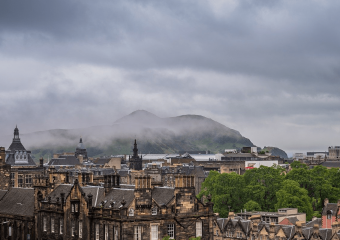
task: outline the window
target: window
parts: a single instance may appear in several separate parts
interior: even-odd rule
[[[196,222],[196,237],[201,237],[202,235],[202,222],[200,221],[198,222]]]
[[[82,238],[82,221],[79,221],[79,238]]]
[[[47,230],[47,218],[45,215],[43,218],[43,231],[46,232]]]
[[[74,236],[75,234],[75,223],[76,222],[72,221],[71,226],[71,236]]]
[[[61,217],[60,222],[60,234],[63,234],[63,220]]]
[[[15,175],[15,173],[11,173],[10,175],[11,183],[12,187],[14,187]]]
[[[134,229],[134,240],[141,240],[142,238],[141,237],[142,227],[140,226],[135,226]]]
[[[24,179],[23,181],[24,177],[22,174],[19,174],[18,177],[18,187],[23,187]]]
[[[255,240],[255,235],[253,234],[252,233],[251,240]]]
[[[216,232],[216,236],[219,236],[218,231],[217,229]]]
[[[54,218],[51,218],[51,233],[54,233],[55,232],[54,223]]]
[[[25,179],[25,183],[27,184],[31,184],[32,182],[32,175],[26,175]]]
[[[158,225],[151,225],[151,240],[158,240]]]
[[[153,207],[155,208],[152,208],[152,215],[157,215],[157,207]]]
[[[108,225],[106,224],[105,223],[104,228],[105,236],[104,234],[105,240],[107,240],[109,239],[109,236]]]
[[[95,239],[98,240],[99,240],[99,224],[96,224],[95,227]]]
[[[168,224],[168,228],[167,235],[171,238],[169,239],[174,239],[175,234],[174,229],[174,224]]]
[[[75,202],[71,203],[71,209],[72,213],[78,213],[79,211],[79,204]]]
[[[113,231],[115,232],[115,235],[114,240],[118,240],[118,230]]]
[[[327,219],[331,219],[331,213],[328,213],[327,215]]]
[[[129,216],[134,216],[134,209],[132,208],[130,208],[129,212]]]

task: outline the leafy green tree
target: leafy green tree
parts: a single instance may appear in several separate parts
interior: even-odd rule
[[[256,202],[252,200],[250,200],[246,203],[245,203],[243,208],[247,210],[248,211],[260,211],[261,209],[260,205]]]
[[[285,180],[282,184],[282,189],[276,192],[277,198],[277,202],[275,205],[276,210],[280,208],[298,208],[298,211],[306,213],[306,217],[308,221],[309,220],[313,217],[314,212],[312,207],[311,200],[308,195],[308,191],[305,189],[300,187],[298,182],[291,180]]]
[[[297,168],[301,168],[308,169],[307,165],[299,162],[300,161],[294,161],[290,166],[292,167],[290,168],[296,169]]]
[[[203,182],[202,187],[202,191],[199,193],[198,198],[205,196],[211,195],[214,206],[214,211],[219,213],[221,217],[228,217],[229,207],[236,212],[241,210],[245,202],[244,194],[243,191],[245,187],[245,182],[243,176],[239,175],[235,173],[225,173],[221,174],[217,172],[211,171],[207,179]]]
[[[244,177],[246,186],[250,186],[250,185],[254,186],[258,189],[264,190],[264,192],[253,192],[263,196],[263,200],[261,202],[257,197],[256,200],[260,205],[262,210],[269,211],[274,211],[275,207],[275,203],[277,202],[276,196],[276,192],[281,188],[282,181],[285,179],[285,175],[283,173],[284,169],[280,167],[271,167],[261,166],[260,168],[256,168],[249,170],[243,175]],[[247,200],[255,200],[251,198]],[[264,188],[260,188],[261,185]]]

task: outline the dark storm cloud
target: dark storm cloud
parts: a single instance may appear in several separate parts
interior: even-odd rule
[[[273,1],[269,0],[255,1],[246,0],[186,1],[133,0],[115,1],[13,1],[5,0],[0,3],[0,71],[1,75],[0,108],[7,113],[0,117],[8,130],[15,122],[23,124],[27,131],[55,128],[70,128],[112,123],[116,119],[136,109],[146,109],[162,116],[174,116],[179,114],[196,113],[211,117],[238,130],[256,144],[263,145],[274,144],[294,150],[290,136],[297,136],[296,145],[300,144],[305,138],[317,135],[323,142],[326,134],[330,140],[323,145],[336,144],[340,128],[337,122],[339,118],[340,40],[339,18],[340,1]],[[322,142],[308,140],[312,149]]]

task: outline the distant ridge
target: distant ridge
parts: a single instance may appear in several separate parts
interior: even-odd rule
[[[239,132],[213,120],[200,115],[183,115],[175,117],[161,118],[150,112],[143,110],[137,110],[114,121],[111,126],[99,126],[77,129],[57,129],[45,131],[41,131],[22,135],[21,138],[26,147],[32,151],[36,158],[43,156],[46,158],[57,152],[67,152],[74,151],[79,141],[81,135],[87,148],[89,157],[93,157],[102,155],[131,154],[131,151],[134,138],[137,138],[138,146],[140,153],[176,153],[180,151],[204,151],[209,150],[213,153],[224,152],[224,149],[237,148],[254,145],[249,139],[242,136]],[[10,142],[12,138],[7,138],[6,142]],[[3,138],[0,142],[4,142]]]

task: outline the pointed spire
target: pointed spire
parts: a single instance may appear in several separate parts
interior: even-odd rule
[[[133,152],[133,156],[134,158],[138,158],[138,151],[136,139],[135,139]]]
[[[82,143],[82,137],[80,135],[80,139],[79,143]]]

